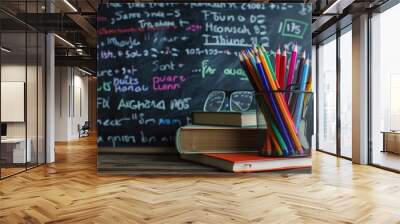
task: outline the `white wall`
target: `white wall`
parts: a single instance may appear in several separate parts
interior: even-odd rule
[[[36,158],[39,158],[39,164],[44,162],[45,139],[44,138],[45,132],[44,128],[45,124],[44,111],[44,94],[45,90],[43,89],[44,85],[44,75],[42,72],[42,67],[38,67],[29,65],[15,63],[3,64],[1,67],[1,82],[24,82],[26,85],[26,105],[22,109],[24,114],[26,111],[27,120],[23,122],[7,122],[7,138],[25,138],[25,134],[29,140],[32,153],[32,161],[36,163]],[[10,108],[1,108],[1,110],[10,110]],[[40,155],[37,157],[37,152]],[[20,93],[24,95],[24,92]],[[7,97],[6,95],[1,97]],[[9,112],[13,111],[6,111]]]
[[[26,70],[25,65],[11,64],[7,65],[2,65],[1,68],[1,81],[18,81],[25,82],[25,73],[26,75],[25,68]],[[7,126],[7,137],[25,137],[25,123],[23,122],[17,122],[15,123],[8,123]],[[1,110],[7,110],[7,108],[1,108]]]
[[[69,95],[68,97],[70,81],[69,68],[65,67],[56,67],[55,72],[55,141],[67,141],[68,139],[69,127],[68,123],[69,111],[69,103],[68,105]]]
[[[56,128],[55,139],[57,141],[70,141],[79,138],[78,125],[83,125],[85,121],[88,121],[88,78],[81,72],[78,69],[70,67],[56,67],[56,75],[55,108],[55,124]]]

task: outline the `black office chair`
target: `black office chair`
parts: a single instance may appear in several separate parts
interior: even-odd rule
[[[78,125],[79,137],[79,138],[84,137],[90,136],[89,135],[90,126],[89,121],[85,121],[85,122],[80,128],[80,125]]]

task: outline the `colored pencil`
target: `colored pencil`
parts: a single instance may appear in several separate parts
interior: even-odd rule
[[[261,45],[260,49],[263,55],[266,60],[269,70],[272,76],[273,80],[274,80],[278,79],[276,77],[275,71],[272,65],[268,51],[262,46]]]
[[[255,70],[253,69],[256,68],[251,66],[251,62],[249,60],[244,53],[243,55],[242,55],[247,68],[250,74],[250,78],[251,76],[252,78],[256,84],[257,89],[261,91],[263,90],[261,89],[263,89],[261,84],[257,76],[257,74]]]
[[[291,54],[289,66],[289,70],[287,76],[287,77],[285,88],[286,90],[290,90],[293,82],[295,67],[296,67],[297,55],[297,45],[295,45],[293,50]],[[289,102],[289,94],[287,93],[286,92],[285,97],[287,102]]]
[[[288,147],[288,150],[291,151],[293,150],[293,146],[290,139],[287,129],[283,121],[282,116],[278,108],[277,103],[274,97],[273,98],[272,90],[267,80],[267,76],[264,72],[264,69],[259,58],[258,57],[256,58],[257,64],[257,68],[260,74],[263,81],[263,85],[265,88],[265,93],[270,103],[271,107],[271,111],[272,111],[279,128],[282,131],[284,140]]]
[[[284,50],[281,56],[280,61],[280,67],[281,65],[280,69],[279,78],[278,82],[281,88],[284,89],[285,83],[286,66],[286,59],[287,55],[286,50]]]
[[[301,80],[300,81],[303,69],[303,67],[306,57],[306,51],[303,51],[302,55],[301,55],[299,63],[298,70],[295,80],[296,80],[295,82],[299,84]]]
[[[248,69],[245,61],[243,60],[245,60],[242,54],[240,52],[239,56],[240,62],[242,68],[245,72],[247,74],[249,73],[249,69]],[[256,90],[258,92],[262,91],[261,86],[259,86],[256,82],[253,77],[248,77],[249,80],[251,84]]]
[[[299,90],[299,86],[302,73],[303,69],[304,62],[306,58],[306,51],[303,51],[299,61],[298,70],[294,75],[293,84],[297,84],[295,85],[293,85],[291,89],[290,87],[290,90]],[[297,102],[297,99],[298,95],[289,93],[288,105],[292,105],[291,111],[293,115],[294,114],[296,107],[296,103],[293,104],[292,101]]]
[[[254,67],[257,68],[256,62],[256,58],[254,54],[251,52],[254,52],[254,50],[250,51],[248,51],[248,53],[246,57],[249,58],[249,61],[253,62]],[[256,70],[258,74],[258,79],[261,84],[263,81],[261,77],[263,76],[258,72],[260,71]],[[282,148],[288,149],[288,146],[283,146],[282,144]],[[283,153],[288,153],[287,151],[283,151]],[[280,133],[276,133],[277,136]],[[287,145],[286,143],[285,145]]]
[[[301,115],[303,111],[304,95],[304,93],[300,93],[297,102],[295,115],[294,117],[296,126],[299,127],[301,118]],[[306,83],[308,79],[309,67],[309,60],[307,59],[304,64],[303,69],[300,85],[300,91],[304,91],[306,87]]]
[[[275,55],[275,68],[272,63],[270,52],[265,49],[264,46],[257,46],[249,48],[241,52],[239,56],[242,67],[256,91],[261,93],[261,97],[265,104],[257,101],[262,112],[267,124],[267,132],[266,141],[262,151],[266,155],[284,155],[303,154],[304,152],[298,135],[297,135],[299,120],[302,114],[304,101],[308,99],[308,94],[304,100],[305,94],[301,93],[290,99],[294,104],[291,103],[292,112],[290,112],[286,95],[288,92],[278,92],[281,90],[286,90],[293,89],[292,85],[304,92],[309,86],[308,82],[309,59],[306,66],[306,55],[304,51],[298,60],[297,55],[298,46],[296,45],[291,53],[289,68],[286,78],[286,65],[287,53],[285,49],[281,55],[279,48]],[[299,61],[299,65],[297,66],[297,60]],[[296,71],[296,66],[300,71]]]
[[[294,152],[290,150],[292,150],[296,149],[301,155],[303,151],[303,150],[299,139],[297,135],[297,132],[293,123],[293,120],[287,108],[285,108],[285,103],[284,96],[279,92],[275,92],[278,90],[272,78],[272,75],[268,67],[265,59],[263,56],[261,49],[259,51],[259,57],[256,58],[260,59],[260,61],[263,67],[264,71],[266,71],[267,76],[266,77],[271,86],[272,93],[276,99],[278,106],[287,128],[291,136],[289,146],[289,151]]]
[[[271,125],[273,132],[274,133],[276,138],[273,138],[273,140],[276,139],[279,146],[279,148],[276,148],[277,154],[280,155],[285,154],[283,155],[288,155],[287,147],[286,144],[283,139],[282,136],[279,131],[275,124],[273,122],[270,113],[267,113],[268,119],[268,120],[271,124]]]
[[[267,128],[266,133],[266,139],[263,149],[263,154],[270,155],[268,156],[272,155],[272,130],[269,128]]]
[[[312,75],[309,75],[308,78],[306,89],[306,91],[311,92],[312,90]]]
[[[284,108],[285,112],[289,117],[288,121],[292,127],[295,131],[297,134],[297,129],[295,125],[294,124],[289,108],[287,103],[283,102],[282,103],[282,104]],[[274,71],[272,67],[270,66],[268,66],[270,73],[272,73],[272,76],[275,82],[276,87],[274,91],[276,91],[280,90],[280,88],[279,84],[276,80],[276,76],[273,75],[273,71]],[[265,59],[268,65],[272,64],[270,61],[269,57],[267,53],[267,51],[262,45],[261,49],[263,53]]]
[[[278,80],[281,78],[279,78],[280,76],[280,66],[281,52],[279,47],[278,49],[275,56],[275,73]]]
[[[281,152],[277,152],[279,156],[281,154],[287,155],[289,154],[287,145],[286,144],[279,130],[276,126],[271,116],[271,113],[267,112],[266,111],[266,116],[267,124],[271,124],[270,125],[277,140],[280,145]],[[268,108],[271,108],[269,101],[265,101],[267,105]]]
[[[242,67],[246,72],[250,81],[254,87],[255,87],[258,92],[262,92],[262,88],[258,80],[255,76],[255,70],[254,72],[253,67],[249,66],[251,64],[250,63],[244,52],[240,52],[242,53],[239,56],[239,57]],[[279,148],[276,148],[278,156],[283,154],[288,155],[287,151],[287,147],[285,143],[282,138],[281,133],[280,135],[279,131],[273,123],[270,113],[263,113],[266,114],[266,120],[269,127],[268,128],[272,129],[273,132],[276,137],[277,141],[280,145]],[[276,138],[272,138],[273,140]]]

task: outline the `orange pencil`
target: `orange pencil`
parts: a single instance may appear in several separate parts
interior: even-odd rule
[[[270,155],[272,155],[272,133],[270,128],[267,128],[266,133],[266,139],[263,149],[263,154]]]
[[[258,91],[262,90],[262,86],[259,80],[256,72],[251,64],[251,62],[250,62],[248,57],[244,54],[242,54],[244,62],[245,62],[247,68],[250,73],[250,74],[253,78],[253,80],[254,80],[257,87]]]

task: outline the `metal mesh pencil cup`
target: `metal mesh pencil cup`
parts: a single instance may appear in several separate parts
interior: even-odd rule
[[[311,156],[312,139],[314,128],[314,107],[314,96],[312,92],[296,91],[273,91],[269,92],[259,92],[255,94],[255,97],[257,105],[257,124],[258,128],[265,128],[267,129],[264,146],[259,150],[261,155],[277,157],[286,157]]]

